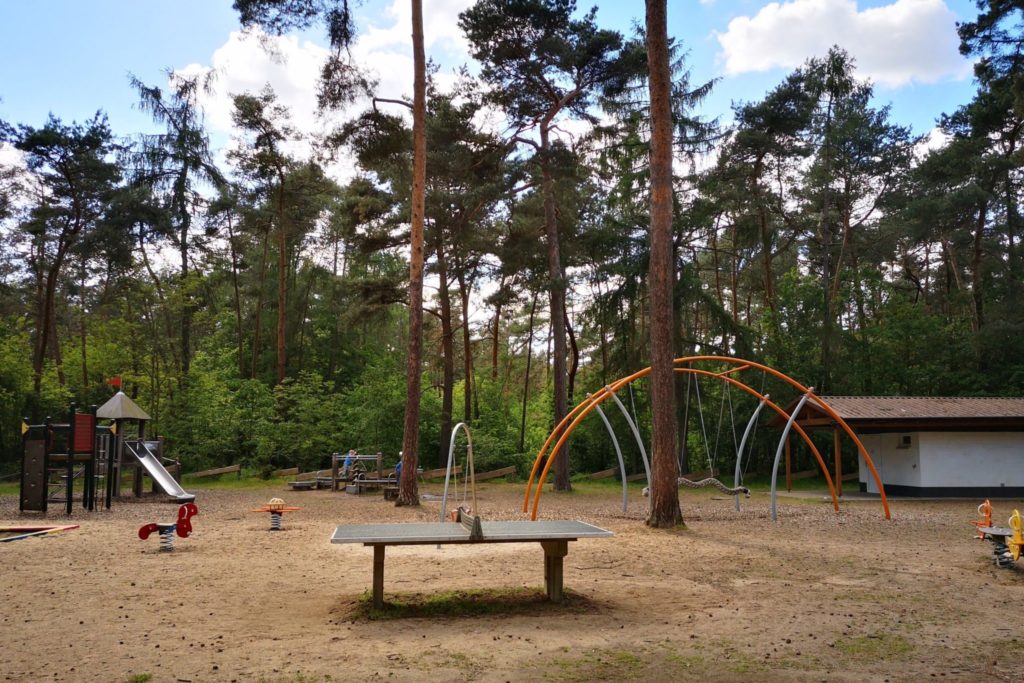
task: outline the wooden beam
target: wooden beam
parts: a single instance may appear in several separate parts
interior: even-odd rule
[[[792,465],[791,442],[790,435],[787,434],[785,442],[785,466],[787,491],[792,491]]]
[[[239,464],[230,466],[211,469],[193,473],[189,475],[195,478],[199,478],[237,472],[240,479],[241,471],[241,465]]]
[[[834,480],[838,496],[842,497],[842,476],[841,453],[841,438],[839,430],[837,426],[833,431],[834,439],[834,455],[835,469]]]
[[[482,481],[507,476],[516,472],[516,466],[513,465],[490,471],[476,474],[474,479],[477,481]]]
[[[420,476],[424,479],[431,479],[444,477],[446,473],[446,468],[437,468],[439,469],[425,470]],[[462,465],[457,465],[452,468],[452,474],[462,474]]]
[[[294,467],[292,468],[282,469],[272,472],[272,477],[278,477],[298,475],[299,473],[299,467]]]
[[[611,477],[617,474],[619,470],[616,466],[608,469],[596,472],[589,475],[589,479],[594,480],[598,480],[606,478]]]

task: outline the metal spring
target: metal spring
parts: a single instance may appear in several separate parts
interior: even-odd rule
[[[1005,543],[994,543],[993,554],[994,554],[993,561],[995,565],[1001,568],[1007,568],[1011,566],[1013,562],[1012,556],[1008,547]]]
[[[271,511],[271,531],[278,531],[282,530],[282,513],[275,511]]]
[[[160,531],[160,552],[169,552],[174,550],[173,545],[173,540],[175,528],[176,527],[172,526],[171,527]]]

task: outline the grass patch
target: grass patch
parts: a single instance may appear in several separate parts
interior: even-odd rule
[[[589,600],[570,591],[565,591],[565,599],[561,605],[548,601],[545,591],[533,588],[490,589],[458,590],[431,593],[391,594],[381,609],[373,608],[371,592],[365,592],[357,601],[351,616],[356,619],[381,620],[426,618],[430,619],[487,616],[506,616],[590,611],[595,607]]]
[[[879,632],[867,635],[854,637],[845,637],[837,639],[835,644],[837,649],[845,655],[855,660],[870,660],[885,661],[899,657],[910,652],[913,648],[902,636]]]
[[[539,674],[544,680],[566,683],[579,683],[595,680],[702,680],[709,670],[709,661],[704,655],[696,654],[691,648],[685,653],[678,652],[668,644],[653,647],[638,647],[630,649],[589,649],[575,657],[562,657],[546,658],[542,664],[538,664]]]
[[[673,669],[681,669],[683,670],[697,668],[702,668],[705,664],[705,658],[701,655],[682,655],[674,653],[666,655],[665,659],[666,663]]]
[[[147,683],[153,679],[153,675],[149,673],[140,673],[128,676],[127,683]]]
[[[207,477],[196,478],[186,473],[182,478],[182,487],[186,489],[224,490],[285,489],[288,478],[282,477],[267,479],[262,479],[253,472],[243,471],[241,479],[236,473],[230,473]]]
[[[472,680],[488,669],[492,660],[489,656],[479,653],[475,653],[471,656],[461,652],[455,652],[442,648],[437,650],[428,650],[409,655],[389,655],[389,667],[415,669],[422,672],[436,672],[440,669],[453,669],[459,672],[461,680]]]
[[[635,680],[644,678],[643,674],[649,665],[638,655],[627,650],[589,650],[579,657],[571,658],[557,658],[545,660],[543,679],[571,683],[578,683],[597,680]]]

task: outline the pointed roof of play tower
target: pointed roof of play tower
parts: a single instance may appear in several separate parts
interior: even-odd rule
[[[151,420],[150,416],[125,394],[119,390],[113,397],[97,409],[97,417],[103,419],[122,419]]]

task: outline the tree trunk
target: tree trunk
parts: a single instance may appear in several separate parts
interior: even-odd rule
[[[308,314],[310,307],[310,298],[311,290],[316,280],[316,274],[318,270],[310,267],[306,269],[308,273],[306,286],[303,293],[301,311],[299,319],[299,333],[297,345],[297,361],[296,359],[297,372],[302,372],[304,369],[304,352]]]
[[[426,69],[424,51],[422,0],[412,0],[411,11],[414,65],[413,140],[413,169],[411,207],[409,313],[409,339],[407,359],[407,390],[404,425],[402,462],[403,466],[397,505],[419,505],[416,473],[419,442],[419,428],[422,340],[422,308],[424,252],[423,238],[425,203],[426,147],[425,131],[426,117]]]
[[[257,299],[255,307],[254,334],[251,362],[250,378],[255,380],[260,351],[262,316],[263,301],[265,288],[270,236],[270,229],[268,225],[264,237],[262,252]]]
[[[174,368],[180,368],[181,364],[178,353],[175,349],[173,329],[174,322],[170,315],[170,308],[166,303],[162,281],[153,269],[146,250],[144,227],[139,225],[139,250],[144,266],[152,281],[156,293],[164,328],[163,334],[155,337],[157,347],[162,350],[164,346],[163,342],[166,340]],[[153,325],[157,324],[155,312],[153,318]]]
[[[983,252],[983,238],[984,230],[987,219],[987,202],[982,202],[978,209],[978,215],[973,243],[972,266],[972,279],[973,323],[974,332],[978,333],[984,325],[982,262]]]
[[[575,384],[575,380],[579,367],[580,353],[575,334],[567,314],[566,319],[566,327],[571,355],[571,360],[568,371],[567,394],[568,404],[575,404],[574,394]]]
[[[667,0],[646,0],[646,39],[650,74],[649,79],[651,110],[651,190],[650,265],[648,279],[651,301],[650,305],[652,442],[652,472],[650,513],[646,524],[656,527],[670,527],[678,525],[682,520],[678,494],[678,463],[675,446],[675,387],[672,351],[673,308],[672,303],[673,262],[672,255],[672,119],[670,103],[671,82],[667,28]]]
[[[469,304],[469,290],[465,276],[465,265],[457,263],[457,271],[456,275],[459,288],[462,324],[463,359],[464,387],[464,412],[463,421],[469,425],[472,421],[473,391],[473,361],[471,343],[471,334],[468,308]]]
[[[190,357],[192,310],[190,288],[188,282],[188,252],[189,226],[188,211],[182,213],[182,221],[179,238],[180,274],[182,293],[182,311],[180,337],[181,349],[180,349],[182,373],[182,381],[186,381],[190,368]]]
[[[231,218],[229,215],[228,220],[228,229],[231,264],[231,271],[236,322],[238,366],[239,372],[239,379],[244,379],[245,375],[244,353],[242,323],[241,302],[238,277],[237,255]]]
[[[453,423],[454,349],[451,302],[449,286],[447,262],[440,230],[438,230],[439,235],[437,239],[436,251],[439,285],[439,300],[442,335],[441,339],[442,363],[442,401],[440,423],[438,467],[445,467]]]
[[[59,387],[65,387],[67,384],[67,380],[63,365],[63,361],[62,348],[56,320],[56,305],[54,300],[51,305],[50,312],[51,319],[50,324],[51,333],[50,338],[50,347],[57,374]]]
[[[79,329],[80,339],[81,366],[82,376],[82,387],[87,390],[89,385],[89,379],[87,357],[87,344],[86,299],[85,292],[86,282],[85,265],[84,258],[81,266],[79,287],[80,301],[80,325]]]
[[[284,221],[284,186],[282,177],[278,193],[278,284],[276,342],[277,359],[276,366],[276,381],[278,385],[286,378],[286,345],[285,341],[286,329],[286,308],[288,264],[287,245],[287,234]]]
[[[37,337],[37,342],[33,367],[34,375],[34,392],[38,398],[41,391],[41,383],[46,354],[57,333],[54,322],[55,293],[59,271],[63,261],[63,252],[58,251],[53,264],[47,271],[40,310],[40,316]],[[61,373],[62,369],[58,368]]]
[[[493,325],[493,331],[491,357],[491,377],[492,381],[496,381],[498,377],[498,362],[499,350],[500,326],[502,307],[500,298],[495,307],[495,313]],[[499,282],[498,291],[500,292],[504,291],[506,278],[503,273]]]
[[[831,368],[835,329],[831,290],[831,283],[833,264],[833,234],[830,211],[830,191],[832,167],[831,128],[833,102],[830,96],[826,111],[823,145],[823,152],[825,168],[822,204],[819,230],[822,252],[821,279],[823,306],[823,328],[821,344],[821,376],[816,387],[819,393],[826,393],[831,387]]]
[[[526,366],[524,380],[522,407],[518,452],[523,453],[525,448],[525,439],[526,417],[528,400],[532,352],[532,346],[537,299],[537,295],[535,292],[532,299],[528,325],[528,338],[526,348]]]
[[[552,357],[551,369],[553,377],[554,407],[553,421],[557,426],[567,414],[567,350],[565,320],[565,302],[566,284],[560,260],[560,250],[554,192],[554,183],[548,156],[550,152],[550,121],[545,121],[540,128],[541,150],[540,148],[543,188],[543,200],[549,283],[550,311],[550,321],[552,340]],[[554,487],[556,491],[567,491],[571,489],[569,478],[569,451],[567,443],[555,455],[555,472]]]

